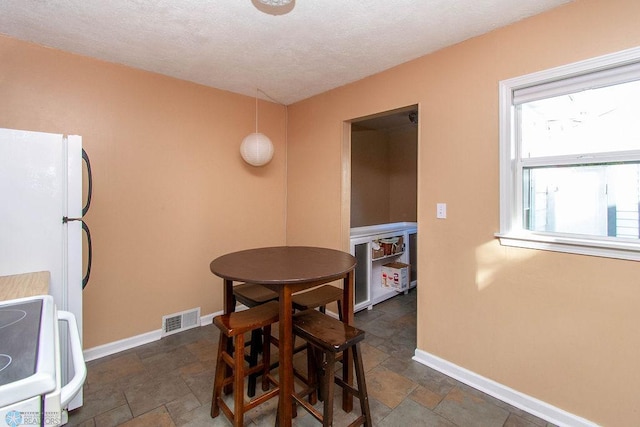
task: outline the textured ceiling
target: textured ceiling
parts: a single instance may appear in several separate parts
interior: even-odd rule
[[[170,76],[250,96],[269,97],[283,104],[289,104],[360,79],[448,46],[568,2],[571,0],[299,0],[280,10],[261,5],[258,0],[0,0],[0,33],[19,39]]]

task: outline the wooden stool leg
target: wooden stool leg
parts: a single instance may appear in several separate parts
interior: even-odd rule
[[[226,346],[226,350],[229,355],[234,354],[233,341],[232,339],[228,339]],[[233,383],[224,386],[224,394],[227,395],[233,392]],[[233,372],[230,366],[226,365],[225,371],[226,369],[226,376],[229,377],[233,375]],[[234,295],[232,295],[232,311],[235,311],[236,303],[237,303],[236,299]]]
[[[216,367],[213,391],[211,413],[211,417],[217,417],[220,411],[219,400],[221,397],[224,379],[227,368],[227,364],[223,360],[223,351],[227,346],[228,337],[222,334],[218,346],[216,362]]]
[[[338,313],[339,320],[343,321],[342,306],[342,300],[340,299],[336,301],[337,305]]]
[[[240,350],[244,349],[244,338],[243,334],[238,334],[235,338],[235,343],[236,351],[234,354],[235,374],[234,381],[234,426],[243,426],[244,406],[244,352]]]
[[[226,352],[230,355],[234,354],[234,347],[233,340],[231,339],[227,339],[226,342],[225,349],[226,347]],[[232,368],[225,363],[225,372],[226,370],[225,379],[226,377],[230,377],[234,374]],[[233,384],[232,383],[228,384],[224,387],[224,394],[229,394],[233,392]]]
[[[256,329],[251,332],[250,354],[249,359],[249,367],[253,367],[257,366],[258,362],[258,355],[261,351],[262,337],[262,329]],[[248,397],[254,397],[256,389],[256,384],[258,373],[249,375],[247,393]]]
[[[335,354],[327,351],[326,357],[326,361],[323,365],[324,369],[323,382],[322,386],[323,388],[324,401],[323,420],[323,426],[333,426],[333,404],[334,382]]]
[[[358,343],[353,346],[353,352],[356,375],[357,386],[358,388],[360,405],[362,414],[365,419],[363,424],[367,427],[371,427],[372,425],[371,417],[365,378],[364,373],[362,357]]]
[[[270,371],[270,356],[271,334],[271,324],[264,327],[262,335],[263,340],[262,343],[262,361],[263,365],[262,382],[262,391],[268,391],[270,387],[270,381],[268,378]]]
[[[313,383],[315,390],[315,398],[313,402],[310,399],[309,402],[313,405],[318,401],[324,401],[324,368],[323,361],[324,352],[311,344],[307,344],[308,351],[311,357],[307,359],[310,366],[310,370],[309,377],[313,379]]]
[[[308,402],[312,405],[316,405],[318,398],[318,394],[317,390],[318,386],[318,366],[315,348],[308,343],[306,346],[307,370],[307,386],[313,390],[308,396]]]

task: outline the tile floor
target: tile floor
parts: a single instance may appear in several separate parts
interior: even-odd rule
[[[170,336],[158,341],[100,359],[88,363],[88,375],[84,390],[85,405],[70,413],[69,426],[217,426],[231,425],[222,414],[215,419],[210,418],[211,394],[218,335],[216,327],[209,325]],[[366,331],[366,340],[361,344],[373,421],[374,426],[459,426],[550,427],[546,422],[454,380],[430,368],[411,360],[416,344],[416,293],[413,289],[408,295],[401,295],[377,305],[370,311],[356,313],[356,325]],[[245,426],[274,426],[277,399],[272,399],[245,415]],[[340,398],[335,398],[334,425],[341,426],[349,424],[359,412],[358,400],[354,399],[354,411],[347,415],[339,408]],[[294,426],[316,426],[321,425],[302,409],[298,409],[298,416],[294,421]],[[304,354],[296,354],[296,366],[304,367]]]

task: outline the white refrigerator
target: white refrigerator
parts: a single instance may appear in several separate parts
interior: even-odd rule
[[[0,276],[42,271],[51,272],[50,292],[58,309],[73,313],[77,321],[80,337],[82,337],[82,296],[83,282],[82,233],[83,197],[82,186],[83,166],[81,137],[0,128]],[[61,349],[62,381],[72,376],[72,365],[68,351],[63,343]],[[68,406],[73,409],[82,405],[82,392]],[[61,342],[68,340],[61,328]]]

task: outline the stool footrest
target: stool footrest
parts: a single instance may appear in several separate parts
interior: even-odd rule
[[[366,419],[364,415],[362,415],[359,417],[346,427],[354,427],[362,425],[366,425]]]
[[[266,392],[258,397],[251,400],[244,405],[247,411],[263,403],[272,398],[277,396],[279,393],[279,387],[276,387]]]
[[[264,392],[265,385],[264,381],[266,380],[266,386],[267,388],[269,384],[273,384],[274,386],[279,387],[279,383],[280,382],[276,381],[275,377],[270,374],[268,374],[267,373],[266,378],[263,379],[263,390]]]
[[[292,396],[295,402],[300,405],[318,421],[322,423],[323,421],[323,415],[316,409],[310,404],[306,401],[301,398],[305,396],[304,395],[300,397],[298,394]]]
[[[263,367],[258,365],[258,366],[253,367],[245,370],[245,376],[261,372],[263,371]],[[234,378],[235,377],[231,376],[230,377],[226,377],[223,382],[223,386],[225,386],[233,383],[234,382]]]
[[[360,393],[358,389],[357,389],[340,378],[336,377],[335,379],[334,377],[335,384],[336,384],[346,390],[353,395],[357,397],[359,397]]]
[[[256,398],[252,399],[247,402],[245,400],[244,405],[245,411],[252,409],[257,406],[278,395],[279,393],[279,388],[276,387],[261,395]],[[219,407],[225,414],[229,420],[234,420],[234,415],[229,406],[221,399],[219,399],[218,402]]]

